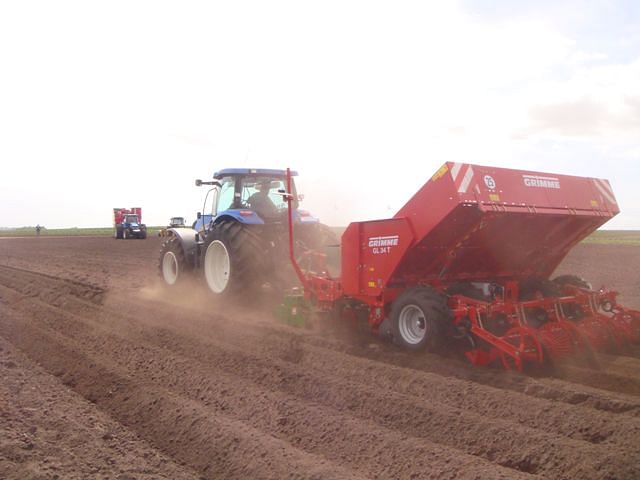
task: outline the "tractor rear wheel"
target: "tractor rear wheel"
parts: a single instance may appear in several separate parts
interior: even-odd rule
[[[429,351],[435,351],[442,346],[445,340],[445,334],[449,327],[451,319],[451,313],[446,303],[445,297],[430,287],[416,287],[402,293],[393,303],[390,313],[390,317],[394,341],[404,348],[415,351],[425,349]]]
[[[212,292],[218,296],[230,297],[250,290],[255,287],[260,285],[267,280],[269,257],[257,231],[258,226],[254,225],[249,226],[233,221],[223,221],[219,224],[214,226],[205,240],[206,248],[203,263],[203,269],[207,285]]]
[[[159,263],[159,272],[165,284],[169,286],[175,286],[181,284],[184,279],[188,274],[192,267],[187,263],[185,255],[181,244],[178,237],[171,237],[163,243],[161,249]]]

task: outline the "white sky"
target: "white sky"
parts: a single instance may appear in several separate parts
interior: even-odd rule
[[[294,168],[299,171],[305,207],[330,226],[393,215],[445,160],[608,178],[623,212],[606,226],[610,228],[640,228],[640,1],[465,1],[459,2],[293,1],[161,2],[19,1],[0,2],[0,226],[44,225],[48,227],[110,226],[112,206],[142,206],[145,223],[160,226],[177,214],[193,221],[206,192],[192,185],[195,178],[209,179],[215,170],[228,167]]]

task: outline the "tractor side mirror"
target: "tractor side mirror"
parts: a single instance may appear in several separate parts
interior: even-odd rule
[[[221,183],[220,182],[216,180],[210,181],[203,181],[200,179],[196,179],[195,184],[198,187],[204,185],[210,185],[214,186],[221,187]]]

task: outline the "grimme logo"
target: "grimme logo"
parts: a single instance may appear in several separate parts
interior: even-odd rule
[[[372,254],[380,254],[389,253],[392,246],[397,246],[399,241],[399,235],[392,235],[391,236],[387,236],[369,237],[368,245],[372,250]]]
[[[536,187],[543,188],[560,189],[560,183],[558,178],[529,175],[523,175],[523,179],[524,183],[527,187]]]

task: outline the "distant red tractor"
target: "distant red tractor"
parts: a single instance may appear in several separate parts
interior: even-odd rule
[[[124,208],[113,208],[114,228],[114,239],[129,239],[133,238],[142,239],[146,239],[147,235],[146,225],[141,222],[142,210],[138,207],[128,209]]]

